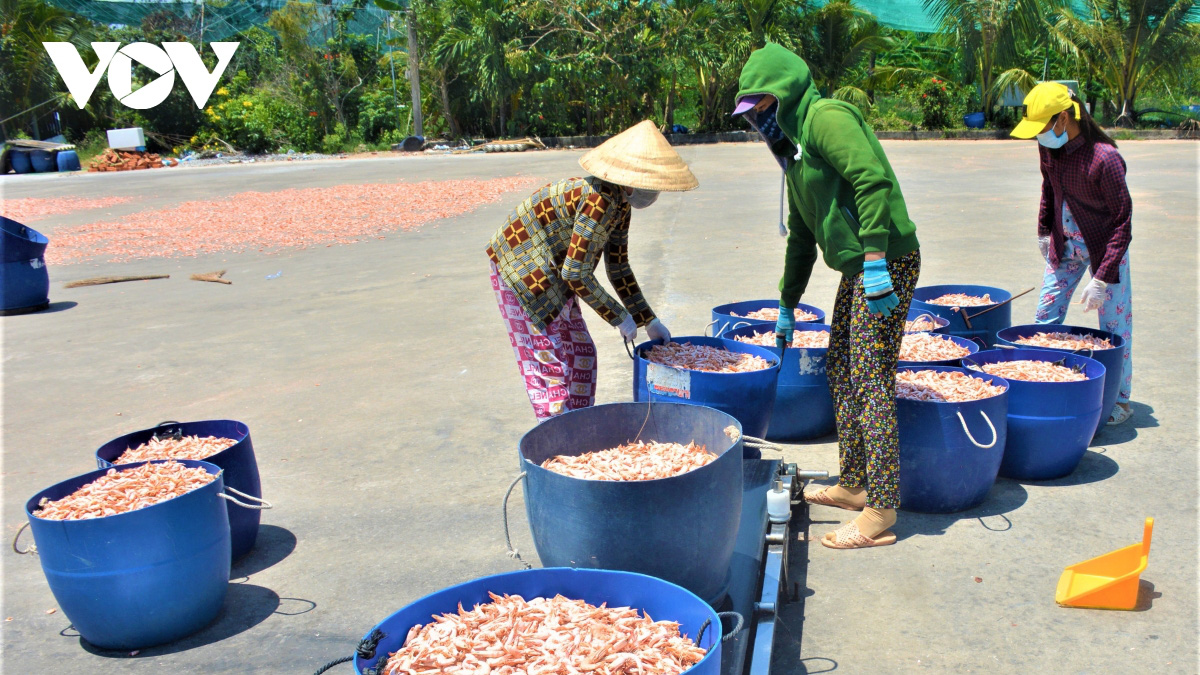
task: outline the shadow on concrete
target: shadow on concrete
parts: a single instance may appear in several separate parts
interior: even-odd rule
[[[1097,450],[1087,450],[1074,472],[1062,478],[1046,481],[1021,481],[1021,483],[1032,485],[1062,487],[1082,485],[1103,481],[1119,473],[1119,465],[1104,453],[1105,447]]]
[[[802,659],[797,663],[798,667],[796,673],[807,675],[813,675],[832,672],[838,670],[838,664],[835,660],[824,657],[810,657]]]
[[[1153,601],[1161,597],[1163,593],[1155,591],[1155,587],[1153,583],[1144,579],[1139,579],[1139,586],[1138,601],[1133,610],[1134,611],[1146,611],[1152,608]]]
[[[74,301],[59,301],[50,303],[46,308],[37,313],[44,314],[55,313],[65,311],[75,307],[79,304]]]
[[[1136,439],[1139,429],[1159,427],[1158,421],[1154,415],[1154,409],[1147,404],[1130,401],[1132,416],[1126,423],[1112,427],[1104,426],[1096,435],[1092,442],[1092,446],[1115,445],[1129,442]]]
[[[310,600],[295,598],[279,598],[280,602],[280,607],[275,610],[275,614],[286,616],[296,616],[308,613],[312,611],[317,607],[316,603]]]
[[[183,652],[219,642],[247,631],[275,614],[280,604],[280,597],[273,591],[263,587],[247,584],[230,584],[222,611],[214,622],[199,632],[174,642],[133,652],[125,650],[107,650],[92,645],[80,636],[79,641],[82,648],[89,653],[108,658],[149,658]]]
[[[1005,514],[1012,512],[1024,505],[1028,498],[1028,493],[1020,483],[1002,479],[997,481],[982,504],[971,509],[957,513],[943,514],[920,513],[901,510],[896,524],[892,529],[896,534],[898,540],[903,540],[915,535],[934,536],[942,535],[957,521],[967,519],[978,519],[980,524],[984,529],[996,532],[1004,532],[1011,529],[1011,523]]]
[[[230,574],[231,579],[237,579],[246,578],[273,566],[289,556],[294,550],[297,544],[297,540],[294,534],[285,528],[273,525],[260,525],[254,548],[247,554],[233,563]]]

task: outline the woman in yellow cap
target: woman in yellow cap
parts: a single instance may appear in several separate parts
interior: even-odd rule
[[[515,207],[486,249],[491,262],[491,283],[534,411],[539,423],[568,410],[592,406],[596,390],[596,352],[578,303],[585,303],[630,342],[635,341],[638,327],[644,327],[651,339],[670,340],[670,333],[654,314],[640,290],[629,263],[628,236],[632,210],[651,206],[661,191],[685,191],[699,187],[696,178],[651,121],[647,120],[606,141],[580,158],[580,164],[591,176],[563,179],[542,188]],[[601,258],[618,299],[610,296],[599,283],[594,272]]]
[[[1038,222],[1039,247],[1046,264],[1035,320],[1041,324],[1063,324],[1069,303],[1087,267],[1092,277],[1082,292],[1083,312],[1098,311],[1100,329],[1120,335],[1125,341],[1122,373],[1108,373],[1107,377],[1122,377],[1116,406],[1110,413],[1108,425],[1118,425],[1130,419],[1132,317],[1131,286],[1128,250],[1131,239],[1132,204],[1125,178],[1126,166],[1112,139],[1101,130],[1075,95],[1061,83],[1045,82],[1034,87],[1025,98],[1025,117],[1010,134],[1018,138],[1037,138],[1043,182]]]

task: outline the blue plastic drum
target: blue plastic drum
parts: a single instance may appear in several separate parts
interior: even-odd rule
[[[959,366],[961,363],[961,357],[934,361],[906,361],[902,360],[897,363],[901,366]],[[939,338],[953,343],[968,350],[971,355],[979,351],[979,345],[970,340],[952,335],[938,334],[933,334]]]
[[[25,174],[33,171],[32,163],[29,152],[14,149],[10,151],[9,160],[13,171],[18,174]]]
[[[62,150],[57,153],[56,158],[57,168],[59,172],[68,172],[81,170],[81,164],[76,151],[72,150]]]
[[[963,372],[1004,388],[1005,392],[990,398],[966,402],[920,401],[897,397],[896,408],[900,450],[900,483],[901,509],[929,513],[951,513],[969,509],[982,503],[996,480],[1005,449],[1008,383],[1001,378],[960,368],[937,366],[900,367],[899,371]]]
[[[545,421],[526,434],[519,444],[520,468],[526,473],[525,498],[527,515],[540,560],[544,565],[626,571],[647,574],[678,584],[716,605],[728,591],[730,563],[741,513],[743,444],[738,420],[715,409],[693,405],[654,402],[608,404],[572,411]],[[544,461],[556,455],[575,455],[612,448],[636,440],[701,444],[719,457],[703,467],[669,478],[641,481],[606,481],[572,478],[541,467]],[[731,425],[740,432],[736,440],[725,432]]]
[[[137,431],[110,441],[96,451],[97,465],[101,468],[109,468],[121,454],[148,441],[155,435],[212,436],[237,440],[234,445],[203,460],[223,469],[225,485],[256,498],[262,498],[261,482],[249,430],[245,424],[231,420],[208,420],[183,423],[165,423],[159,427]],[[234,561],[245,555],[254,547],[259,528],[261,512],[255,509],[230,508],[229,516],[232,541],[231,554]]]
[[[766,348],[779,358],[781,363],[774,404],[765,438],[772,441],[791,442],[809,440],[833,433],[836,429],[834,410],[826,369],[828,348],[787,348],[781,351],[774,346]],[[727,330],[722,337],[732,341],[739,337],[751,337],[764,332],[773,334],[773,326],[754,325]],[[796,325],[796,331],[831,331],[827,324],[801,323]]]
[[[711,332],[713,336],[721,337],[725,331],[749,325],[766,325],[773,328],[776,322],[772,320],[752,319],[744,318],[749,313],[765,309],[778,309],[779,299],[772,300],[756,300],[739,302],[716,306],[711,310],[710,329],[704,332]],[[807,304],[800,303],[795,307],[816,316],[805,323],[824,323],[826,319],[826,314],[823,310]]]
[[[49,277],[44,258],[44,253],[49,241],[44,235],[16,221],[0,216],[0,314],[17,314],[38,311],[48,306]]]
[[[460,603],[465,608],[492,602],[489,593],[519,595],[527,600],[558,595],[587,602],[596,606],[606,603],[611,607],[632,607],[656,620],[677,621],[681,633],[695,640],[703,627],[697,645],[708,651],[702,660],[686,671],[690,675],[718,675],[721,671],[721,621],[715,611],[696,595],[671,583],[645,575],[614,571],[560,568],[548,568],[519,571],[485,577],[446,588],[415,601],[385,619],[363,637],[379,630],[384,636],[378,643],[374,656],[368,659],[355,655],[354,662],[356,672],[361,675],[369,668],[378,669],[387,662],[388,655],[401,649],[410,628],[430,623],[434,615],[457,612]]]
[[[230,539],[226,501],[220,497],[224,489],[219,468],[207,462],[181,460],[187,467],[199,467],[217,476],[212,482],[183,495],[137,510],[100,518],[81,520],[46,520],[33,515],[42,499],[57,500],[104,475],[107,470],[97,470],[62,482],[38,493],[26,503],[25,508],[45,576],[57,603],[83,638],[97,647],[118,650],[140,649],[178,640],[203,628],[215,619],[222,607],[228,586],[230,567]],[[120,466],[118,470],[132,469],[142,463]]]
[[[633,383],[634,401],[643,402],[648,400],[681,403],[711,407],[731,415],[741,423],[746,435],[763,438],[767,432],[774,403],[780,368],[779,357],[769,348],[706,337],[678,337],[671,340],[750,354],[766,359],[771,365],[767,369],[742,373],[717,373],[679,369],[649,362],[643,355],[655,342],[641,343],[634,351],[635,365]],[[747,457],[760,457],[761,453],[757,449],[746,448]]]
[[[917,330],[910,331],[906,329],[906,332],[928,332],[942,334],[946,333],[946,330],[949,325],[949,320],[939,316],[917,309],[910,309],[905,321],[911,322],[920,319],[926,319],[936,324],[936,328],[932,330],[921,331]]]
[[[30,158],[33,170],[40,173],[57,171],[57,165],[54,157],[54,153],[44,150],[34,150],[30,152]]]
[[[1009,378],[1007,440],[999,476],[1021,480],[1049,480],[1068,475],[1075,470],[1087,449],[1102,413],[1105,368],[1099,361],[1081,356],[1037,349],[997,349],[982,351],[964,360],[964,365],[970,368],[991,363],[1020,360],[1059,362],[1068,368],[1078,368],[1088,379],[1076,382],[1030,382]]]
[[[996,345],[996,332],[1011,326],[1011,293],[999,288],[977,285],[936,285],[917,288],[914,292],[911,308],[920,312],[927,312],[947,319],[949,324],[945,331],[949,334],[970,339],[977,338],[981,340],[989,347]],[[938,298],[944,295],[961,293],[980,297],[988,295],[994,304],[989,305],[956,309],[952,307],[933,304],[926,301]]]
[[[1098,360],[1106,369],[1101,419],[1097,426],[1097,432],[1106,424],[1109,415],[1115,407],[1123,377],[1125,339],[1114,333],[1086,327],[1042,324],[1027,324],[1004,329],[997,334],[998,344],[1007,345],[1023,348],[1043,349],[1063,353],[1074,353]],[[1030,337],[1040,332],[1064,332],[1079,335],[1087,335],[1109,340],[1113,347],[1109,349],[1098,349],[1070,350],[1047,347],[1035,347],[1018,343],[1018,339]]]

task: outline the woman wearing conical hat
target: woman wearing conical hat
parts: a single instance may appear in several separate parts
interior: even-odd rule
[[[518,205],[493,237],[486,251],[491,261],[491,284],[538,422],[570,410],[592,406],[596,390],[596,350],[581,313],[580,303],[586,304],[628,341],[635,341],[638,327],[643,327],[651,339],[670,340],[670,333],[655,315],[638,286],[629,263],[628,236],[632,210],[651,206],[661,191],[687,191],[699,186],[695,177],[651,121],[645,121],[617,135],[583,156],[579,163],[590,176],[560,180],[543,187]],[[594,275],[601,259],[617,297],[606,292]]]

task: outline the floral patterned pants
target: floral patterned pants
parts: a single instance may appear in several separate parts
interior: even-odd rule
[[[827,370],[839,437],[840,485],[847,487],[866,487],[866,505],[873,509],[899,508],[899,451],[895,404],[895,374],[906,317],[920,271],[920,251],[915,251],[898,259],[888,261],[888,270],[900,304],[886,317],[870,314],[862,284],[862,273],[841,279],[834,306]]]

